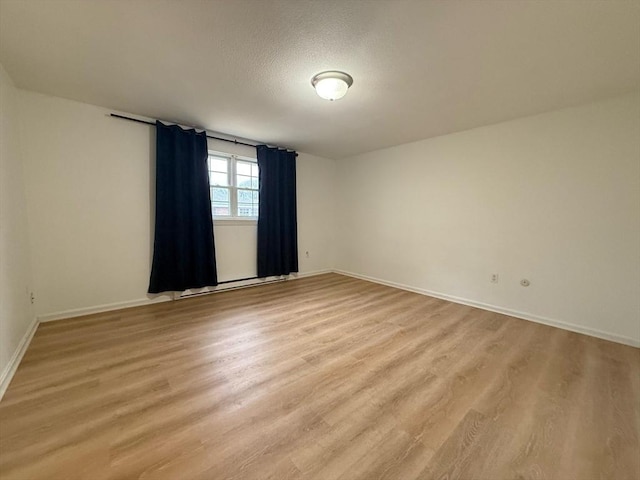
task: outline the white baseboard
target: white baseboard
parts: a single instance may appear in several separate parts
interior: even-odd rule
[[[314,276],[331,273],[335,273],[335,270],[331,269],[323,269],[325,270],[320,270],[308,272],[297,273],[293,273],[292,275],[294,279],[298,278],[302,278]]]
[[[640,348],[640,340],[607,332],[600,330],[571,323],[544,317],[525,312],[509,309],[468,299],[433,291],[414,287],[400,283],[388,281],[377,278],[346,271],[338,270],[334,270],[334,272],[340,274],[408,291],[441,299],[498,313],[566,330],[591,336],[639,348]]]
[[[36,331],[39,323],[36,317],[34,318],[28,328],[17,347],[8,363],[0,375],[0,399],[1,401],[19,365]]]
[[[251,278],[247,280],[239,280],[229,284],[225,283],[214,287],[205,287],[200,289],[188,290],[181,293],[175,292],[174,299],[176,300],[190,298],[195,296],[199,296],[233,290],[258,286],[273,283],[301,278],[333,272],[333,270],[320,270],[322,271],[303,272],[305,273],[294,272],[289,275],[265,277],[266,278]]]
[[[71,318],[98,313],[102,313],[127,308],[141,306],[170,301],[174,300],[173,295],[165,295],[155,298],[143,298],[129,301],[117,302],[95,306],[67,310],[40,315],[36,318],[39,322],[43,323]],[[265,282],[253,282],[255,283],[243,284],[233,287],[214,289],[181,297],[175,297],[175,299],[182,298],[186,298],[228,290],[262,285]],[[287,280],[292,280],[333,272],[333,270],[328,269],[316,271],[292,274]]]
[[[162,296],[155,298],[145,298],[134,300],[105,304],[96,306],[73,309],[41,315],[37,317],[41,323],[72,318],[91,314],[100,313],[127,308],[154,304],[173,300],[173,298],[169,296]]]

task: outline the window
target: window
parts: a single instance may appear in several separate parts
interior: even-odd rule
[[[258,167],[256,160],[254,159],[219,153],[209,152],[208,163],[213,218],[230,219],[234,218],[247,219],[256,219],[258,215],[258,206],[259,202],[258,191],[259,184]]]

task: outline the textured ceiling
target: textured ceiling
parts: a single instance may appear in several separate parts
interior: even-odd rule
[[[0,60],[18,87],[146,116],[180,122],[333,158],[337,158],[616,95],[640,88],[640,1],[536,1],[499,1],[255,0],[127,0],[0,0]],[[312,75],[326,69],[343,69],[356,79],[346,98],[333,103],[319,98],[310,85]]]

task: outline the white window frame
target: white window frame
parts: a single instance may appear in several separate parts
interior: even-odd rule
[[[237,161],[252,163],[257,165],[257,159],[255,158],[232,154],[224,152],[209,150],[207,155],[210,156],[227,159],[228,163],[227,176],[227,181],[228,185],[220,188],[228,188],[230,196],[230,207],[231,215],[227,216],[213,215],[213,209],[212,213],[213,221],[217,223],[236,224],[254,224],[258,221],[258,216],[238,216],[238,187],[236,184],[237,178],[236,174],[237,168]],[[257,189],[249,188],[241,188],[241,190],[246,190],[259,191],[259,184]],[[215,187],[213,184],[209,187]],[[209,157],[206,161],[209,162]]]

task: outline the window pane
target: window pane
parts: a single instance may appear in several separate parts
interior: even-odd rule
[[[250,176],[251,174],[251,166],[249,163],[243,162],[238,161],[236,165],[237,169],[237,174]]]
[[[226,173],[210,172],[212,171],[209,172],[210,178],[210,185],[214,185],[227,186],[228,184],[228,177]]]
[[[259,187],[258,181],[259,182],[257,177],[252,177],[251,182],[251,188],[256,189],[260,188]]]
[[[213,216],[229,216],[230,214],[230,208],[228,203],[216,202],[212,202],[212,206]]]
[[[237,192],[238,216],[243,217],[257,217],[258,213],[258,207],[257,203],[258,197],[258,192],[251,190],[240,190],[240,188]]]
[[[245,206],[247,205],[239,205],[238,208],[238,216],[243,217],[248,217],[255,216],[253,213],[253,208],[251,205]]]
[[[251,204],[253,202],[253,198],[252,191],[248,190],[238,190],[238,203],[247,203]]]
[[[211,190],[211,200],[215,202],[224,202],[228,203],[230,195],[229,194],[229,190],[226,188],[212,187]]]
[[[237,175],[237,186],[241,188],[252,188],[252,178],[248,176]]]
[[[257,177],[259,176],[258,164],[251,164],[251,175]]]
[[[210,161],[210,170],[226,173],[228,167],[228,163],[227,159],[222,159],[215,157],[209,157]]]

